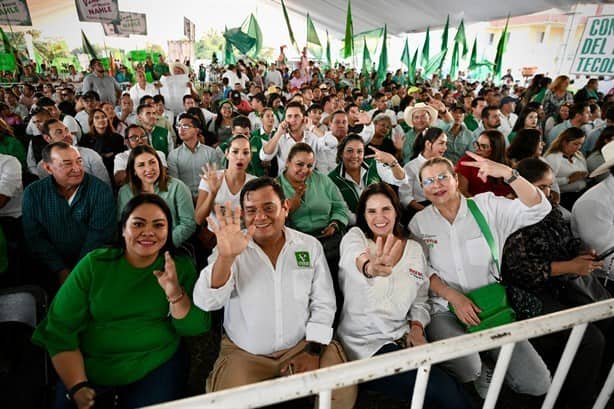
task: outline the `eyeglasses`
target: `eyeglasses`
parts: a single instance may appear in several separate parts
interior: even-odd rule
[[[128,139],[133,142],[142,141],[140,140],[145,140],[147,139],[147,135],[131,135]]]
[[[473,143],[474,147],[477,149],[483,150],[487,150],[491,148],[492,147],[488,144],[481,144],[476,141],[476,142]]]
[[[179,129],[183,129],[185,130],[190,129],[195,127],[190,124],[179,124],[178,127]]]
[[[445,182],[452,176],[450,173],[442,173],[434,177],[424,178],[421,184],[423,188],[430,187],[436,182],[444,183]]]

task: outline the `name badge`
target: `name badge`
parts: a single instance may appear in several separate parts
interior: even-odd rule
[[[307,268],[311,267],[310,258],[310,256],[308,252],[304,251],[297,251],[299,252],[295,252],[295,257],[297,264],[298,267],[307,267]]]

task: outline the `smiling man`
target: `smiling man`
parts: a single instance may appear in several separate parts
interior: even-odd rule
[[[112,238],[115,227],[115,204],[111,187],[96,178],[84,172],[81,156],[76,148],[65,142],[59,141],[47,145],[43,150],[43,167],[50,176],[29,185],[23,193],[23,221],[24,233],[29,252],[40,265],[38,282],[53,295],[60,284],[64,282],[71,270],[82,257],[90,251],[108,243]]]
[[[247,183],[240,194],[246,232],[240,229],[240,208],[228,209],[223,215],[220,206],[215,207],[220,225],[215,224],[210,218],[210,224],[217,238],[217,245],[206,268],[202,271],[194,290],[194,304],[206,311],[224,309],[224,335],[221,342],[221,352],[207,381],[207,392],[220,390],[311,370],[344,362],[346,358],[341,345],[332,340],[332,325],[336,308],[332,280],[321,245],[315,238],[284,226],[289,209],[281,186],[271,178],[261,177]],[[333,408],[352,408],[356,395],[355,386],[333,391]]]

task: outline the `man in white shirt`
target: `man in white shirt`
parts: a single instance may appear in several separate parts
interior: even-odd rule
[[[82,95],[82,100],[84,108],[76,114],[75,119],[79,124],[84,135],[90,132],[89,121],[89,116],[91,112],[95,109],[99,107],[100,103],[100,98],[97,92],[93,91],[88,91]]]
[[[247,182],[241,193],[241,203],[247,232],[242,232],[240,224],[240,207],[232,210],[227,206],[225,216],[218,204],[215,209],[220,225],[210,224],[217,238],[217,244],[206,268],[202,271],[194,289],[194,304],[206,311],[224,309],[224,333],[221,343],[221,352],[207,381],[207,393],[337,364],[346,360],[342,347],[332,339],[333,331],[332,326],[336,308],[333,284],[321,244],[314,238],[284,226],[289,209],[280,185],[271,178],[263,177]],[[333,391],[333,407],[352,408],[357,394],[354,386]]]
[[[51,118],[56,119],[62,121],[74,136],[74,141],[79,142],[82,135],[82,131],[80,126],[73,116],[63,114],[57,107],[54,101],[49,98],[45,97],[40,99],[37,103],[37,107],[44,109],[50,114]]]
[[[113,170],[114,174],[114,179],[116,186],[121,186],[126,182],[127,174],[126,172],[128,160],[131,150],[140,145],[149,145],[149,142],[147,134],[144,128],[139,125],[133,124],[128,126],[125,132],[125,143],[128,148],[126,151],[118,153],[115,157]],[[163,167],[167,168],[166,157],[163,151],[156,150],[157,153],[160,158]]]
[[[305,129],[304,106],[298,102],[292,102],[287,105],[285,117],[274,135],[262,148],[260,152],[260,159],[263,161],[270,161],[276,157],[279,168],[279,173],[283,173],[287,156],[293,145],[301,141],[311,146],[315,153],[316,159],[322,150],[335,148],[338,144],[337,139],[330,134],[319,137],[310,132]]]
[[[142,97],[148,95],[152,97],[160,92],[155,87],[153,83],[147,83],[145,74],[142,70],[137,70],[135,74],[136,79],[136,83],[129,89],[129,94],[133,102],[133,106],[138,106]]]
[[[518,117],[514,112],[516,107],[516,100],[510,96],[506,96],[501,99],[500,105],[500,109],[499,113],[500,121],[499,131],[506,137],[510,134],[517,121]]]
[[[579,236],[588,247],[594,249],[599,255],[614,245],[614,206],[611,205],[614,201],[614,141],[607,144],[601,149],[605,162],[591,173],[591,178],[610,172],[607,178],[584,193],[575,203],[572,209],[572,228],[575,236]],[[610,279],[614,278],[614,253],[604,259],[604,268]]]
[[[19,277],[22,262],[21,261],[23,241],[23,233],[21,225],[23,185],[22,182],[22,168],[20,162],[13,156],[4,154],[0,154],[0,227],[7,241],[7,252],[8,270],[3,273],[0,277],[0,282],[4,285],[14,285]]]

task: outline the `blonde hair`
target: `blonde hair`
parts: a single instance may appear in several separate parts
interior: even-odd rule
[[[570,79],[568,76],[564,75],[560,75],[554,79],[549,88],[551,92],[564,91],[566,91],[566,89],[567,88],[563,89],[562,88],[565,84],[566,81],[568,86]]]
[[[585,137],[585,133],[580,128],[574,127],[570,127],[562,132],[552,143],[546,152],[545,152],[544,156],[562,151],[562,146],[563,142],[570,142],[575,140],[580,139]],[[573,155],[576,156],[581,157],[581,153],[577,152]]]

